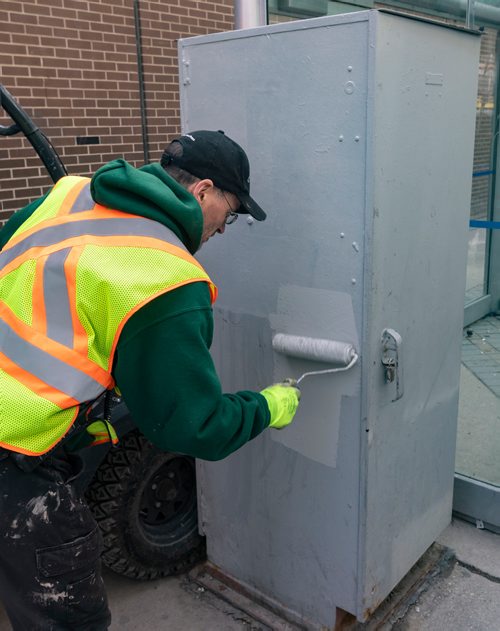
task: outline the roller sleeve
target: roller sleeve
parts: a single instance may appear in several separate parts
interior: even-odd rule
[[[331,340],[278,333],[273,337],[272,344],[274,350],[279,353],[292,357],[305,359],[313,361],[340,364],[347,366],[353,359],[357,355],[352,344]]]

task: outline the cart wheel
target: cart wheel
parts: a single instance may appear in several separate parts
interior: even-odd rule
[[[140,580],[147,580],[174,574],[187,570],[205,556],[205,539],[198,534],[195,463],[193,458],[158,450],[136,430],[123,436],[117,447],[111,449],[99,467],[87,491],[87,500],[103,535],[103,563],[116,573]]]

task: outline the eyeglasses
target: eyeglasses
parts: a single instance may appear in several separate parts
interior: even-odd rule
[[[227,214],[226,213],[225,225],[230,225],[234,223],[238,218],[238,214],[234,211],[233,210],[224,192],[225,191],[220,190],[229,208],[229,210]]]

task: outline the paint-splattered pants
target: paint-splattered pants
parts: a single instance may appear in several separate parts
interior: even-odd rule
[[[110,623],[110,614],[100,570],[100,540],[96,524],[85,502],[76,492],[72,483],[81,466],[79,459],[60,455],[49,458],[30,473],[22,472],[9,456],[0,460],[0,596],[15,631],[99,631],[107,629]]]

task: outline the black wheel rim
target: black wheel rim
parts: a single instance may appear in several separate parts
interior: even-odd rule
[[[163,528],[170,525],[174,527],[196,508],[196,478],[193,460],[180,456],[171,458],[160,466],[147,481],[141,497],[139,511],[140,521],[145,528]]]

